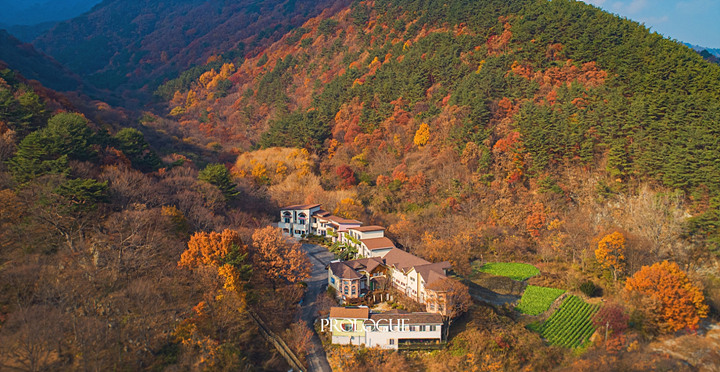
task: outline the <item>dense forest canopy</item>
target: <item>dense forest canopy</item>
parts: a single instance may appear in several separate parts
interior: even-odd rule
[[[164,2],[105,1],[88,14],[61,24],[35,41],[35,45],[98,86],[132,98],[150,86],[163,106],[129,114],[74,94],[71,101],[0,65],[0,369],[136,369],[279,370],[288,366],[263,338],[252,314],[287,314],[267,323],[304,359],[312,332],[299,318],[311,261],[299,245],[288,243],[270,225],[282,204],[319,203],[332,214],[383,226],[397,246],[429,261],[451,261],[454,278],[476,290],[477,284],[523,290],[518,308],[475,302],[451,330],[450,342],[437,352],[404,354],[342,347],[327,347],[329,363],[340,370],[417,369],[549,370],[556,368],[673,369],[704,365],[709,336],[682,333],[716,322],[720,306],[720,68],[687,47],[585,3],[569,0],[383,0],[312,4],[299,1],[239,2],[181,0]],[[577,349],[562,348],[551,323],[567,315],[570,305],[587,310],[583,331],[597,334],[592,341],[565,340]],[[499,267],[534,269],[518,281],[482,273],[487,262]],[[694,345],[693,357],[657,358],[658,352],[681,345]],[[316,300],[325,309],[336,302],[325,293]]]

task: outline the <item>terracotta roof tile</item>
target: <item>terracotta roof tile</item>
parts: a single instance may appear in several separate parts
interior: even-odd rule
[[[346,264],[351,267],[355,270],[364,270],[370,272],[379,266],[383,264],[382,258],[374,257],[370,257],[372,258],[367,258],[345,261]]]
[[[402,270],[406,270],[414,266],[426,265],[430,264],[430,262],[397,248],[393,248],[387,253],[382,257],[385,262],[386,266],[394,266]]]
[[[345,279],[359,279],[362,277],[354,269],[345,262],[331,262],[328,266],[332,273],[340,278]]]
[[[389,239],[385,237],[381,237],[379,238],[361,239],[360,241],[370,250],[382,249],[395,248],[394,243]]]
[[[330,212],[328,212],[324,210],[320,209],[312,214],[312,216],[316,217],[320,217],[321,218],[326,217],[331,215]]]
[[[369,308],[365,307],[331,307],[329,317],[332,318],[365,319],[369,319]]]
[[[413,267],[422,277],[425,281],[426,286],[438,280],[447,278],[446,277],[443,270],[448,269],[452,266],[447,260],[443,262],[435,263],[424,265],[418,265]]]
[[[346,219],[338,216],[332,215],[328,215],[330,216],[322,217],[331,221],[342,224],[362,224],[362,222],[360,221],[355,220],[351,219]]]
[[[376,225],[372,225],[370,226],[365,226],[353,228],[351,229],[353,230],[361,232],[380,231],[384,231],[385,229],[384,227]]]

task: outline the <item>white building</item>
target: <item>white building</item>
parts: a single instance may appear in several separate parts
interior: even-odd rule
[[[362,222],[335,216],[321,209],[320,204],[309,204],[305,205],[294,205],[281,208],[279,226],[283,233],[292,237],[303,237],[311,234],[328,237],[334,242],[340,242],[357,249],[357,256],[382,259],[383,270],[372,268],[372,275],[361,271],[362,263],[357,266],[337,265],[329,270],[329,283],[338,289],[338,294],[344,298],[358,298],[369,290],[373,290],[367,282],[368,278],[377,276],[386,278],[390,285],[421,304],[426,304],[428,311],[445,314],[447,307],[444,303],[447,298],[442,291],[430,289],[427,287],[438,281],[446,279],[447,271],[450,267],[450,262],[432,263],[395,247],[394,243],[384,235],[385,228],[381,226],[361,226]],[[331,283],[335,279],[339,283]],[[434,299],[429,303],[428,298]],[[353,260],[358,262],[363,260]]]
[[[277,226],[282,230],[283,234],[293,237],[297,237],[306,236],[311,233],[315,233],[312,227],[312,215],[318,213],[321,209],[319,204],[309,204],[305,205],[292,205],[281,208],[280,217],[280,221]]]
[[[396,312],[388,312],[384,313],[371,313],[368,321],[365,322],[366,329],[365,342],[366,347],[378,347],[388,349],[396,349],[405,344],[411,344],[437,342],[442,341],[442,330],[443,322],[440,314],[426,312],[418,313]]]
[[[364,345],[368,347],[377,347],[387,349],[397,349],[406,344],[429,343],[439,343],[442,339],[442,315],[424,312],[420,313],[411,313],[399,311],[393,311],[382,313],[373,313],[366,307],[333,307],[330,311],[330,315],[326,324],[331,327],[333,344],[341,344]]]

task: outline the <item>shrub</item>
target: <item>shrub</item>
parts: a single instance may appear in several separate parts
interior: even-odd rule
[[[589,297],[595,297],[597,296],[600,289],[600,288],[595,285],[592,281],[585,281],[579,286],[579,290]]]

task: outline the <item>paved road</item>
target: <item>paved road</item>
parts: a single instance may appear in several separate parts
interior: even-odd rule
[[[316,316],[316,300],[318,295],[324,291],[327,283],[327,272],[324,267],[335,257],[324,247],[311,244],[302,244],[302,247],[308,255],[313,265],[310,279],[307,282],[307,290],[303,298],[301,318],[309,325],[310,329],[314,330],[314,323]],[[311,352],[307,356],[307,362],[309,366],[309,371],[315,371],[330,372],[331,369],[321,342],[319,336],[313,331]]]

